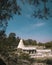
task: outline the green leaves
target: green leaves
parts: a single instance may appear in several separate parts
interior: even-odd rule
[[[3,29],[0,29],[1,30],[5,30],[6,28],[8,23],[8,19],[9,21],[11,17],[12,19],[13,15],[14,13],[15,15],[18,11],[18,15],[22,14],[21,13],[21,11],[20,13],[21,9],[19,5],[18,5],[16,0],[0,0],[0,27]],[[5,29],[3,28],[5,27]],[[4,26],[4,25],[5,25],[5,26]]]

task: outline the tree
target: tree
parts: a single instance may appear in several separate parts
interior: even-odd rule
[[[44,46],[44,44],[40,42],[39,41],[38,46]]]
[[[0,0],[0,31],[3,30],[5,31],[8,23],[8,20],[12,17],[14,16],[12,15],[18,13],[20,16],[20,10],[21,10],[19,6],[20,5],[18,5],[16,0]]]
[[[47,48],[51,48],[52,50],[52,41],[50,42],[45,43],[45,47]]]
[[[15,38],[16,34],[14,33],[10,33],[9,36],[9,38]]]
[[[24,40],[24,45],[37,45],[37,41],[36,40],[28,39],[29,40]]]
[[[20,16],[21,12],[20,3],[18,6],[18,0],[0,0],[0,30],[4,30],[5,31],[8,23],[8,19],[9,21],[12,16],[13,18],[13,14],[14,14],[18,13]],[[52,17],[52,13],[51,15],[52,11],[52,9],[50,5],[48,4],[52,4],[52,0],[19,0],[23,3],[22,4],[28,3],[28,4],[33,6],[34,8],[34,12],[33,10],[32,16],[40,18],[44,18],[49,19],[47,18]],[[42,6],[42,7],[41,8],[41,6]]]
[[[29,4],[34,6],[34,11],[32,15],[32,16],[37,17],[43,19],[43,18],[48,19],[50,17],[52,17],[51,10],[52,12],[51,3],[52,5],[52,0],[22,0],[23,3],[28,2],[26,3],[30,3]]]
[[[7,40],[7,45],[8,43],[9,47],[13,46],[15,47],[16,41],[16,34],[14,33],[10,33]],[[12,48],[13,48],[14,47],[12,47]]]
[[[2,38],[0,35],[0,53],[1,55],[1,51],[2,53],[3,51],[8,49],[6,49],[6,44],[7,36],[4,32],[4,34],[2,34]],[[1,34],[1,33],[0,32],[0,34]]]
[[[20,38],[18,36],[16,39],[17,46],[19,44]]]

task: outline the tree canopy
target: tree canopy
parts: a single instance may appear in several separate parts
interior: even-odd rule
[[[0,0],[0,30],[4,30],[4,32],[7,26],[8,22],[8,20],[12,17],[14,16],[12,15],[17,13],[20,14],[20,7],[18,5],[16,0]]]
[[[11,17],[12,18],[14,14],[17,14],[18,12],[19,15],[23,13],[21,13],[22,8],[21,8],[20,4],[18,4],[18,0],[0,0],[0,31],[3,30],[1,31],[5,31],[8,24],[8,19],[9,21]],[[22,4],[28,3],[28,4],[33,6],[34,8],[32,15],[32,17],[36,17],[35,18],[37,17],[43,19],[43,18],[48,19],[50,17],[52,17],[52,9],[51,4],[52,6],[52,0],[19,0],[21,3],[22,1]]]
[[[52,12],[52,6],[51,8],[52,0],[22,0],[24,4],[24,2],[30,3],[29,4],[34,6],[34,10],[32,15],[35,17],[49,19],[47,18],[52,17],[51,10]]]

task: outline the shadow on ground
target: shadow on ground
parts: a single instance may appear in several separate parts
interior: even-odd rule
[[[6,65],[4,61],[0,58],[0,65]]]

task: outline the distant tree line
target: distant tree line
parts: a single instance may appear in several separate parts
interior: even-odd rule
[[[48,49],[52,49],[52,41],[46,42],[45,43],[39,42],[38,44],[36,40],[28,39],[29,40],[24,40],[24,45],[30,45],[39,46],[43,46]]]
[[[20,39],[20,37],[16,37],[16,34],[14,33],[10,33],[8,37],[5,33],[4,33],[0,39],[0,52],[3,50],[7,51],[8,50],[12,51],[12,50],[18,46]],[[28,39],[27,40],[23,40],[25,46],[26,45],[32,45],[37,46],[35,45],[41,46],[45,46],[47,48],[51,48],[52,50],[52,41],[44,43],[39,42],[38,44],[36,40]]]

